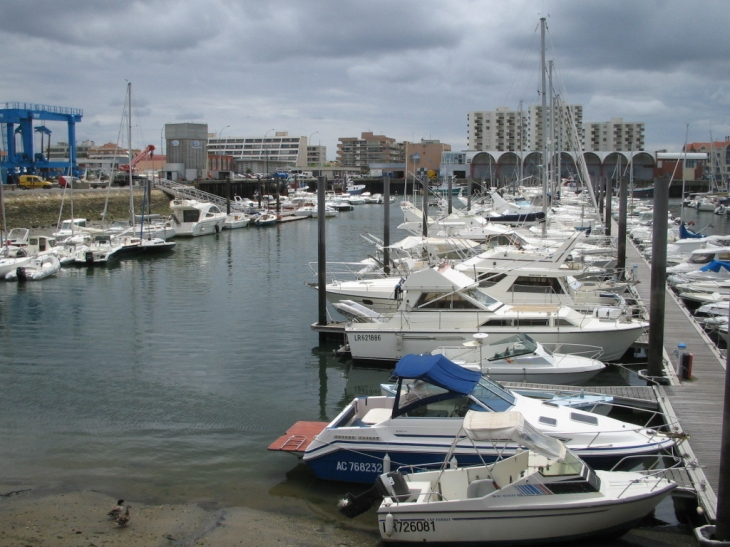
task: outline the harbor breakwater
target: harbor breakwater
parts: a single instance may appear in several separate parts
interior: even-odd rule
[[[7,229],[19,228],[40,229],[56,226],[60,215],[61,219],[71,218],[71,195],[55,189],[34,191],[16,190],[4,192],[4,206]],[[101,220],[106,203],[107,208],[106,221],[129,219],[129,188],[110,189],[110,191],[98,190],[75,191],[73,195],[73,217],[78,218],[85,218],[92,222]],[[152,190],[149,212],[166,216],[170,214],[169,204],[172,198],[160,190]],[[134,190],[134,201],[137,214],[141,213],[144,189]]]

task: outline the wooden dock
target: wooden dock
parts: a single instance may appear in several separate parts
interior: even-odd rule
[[[716,519],[717,491],[719,480],[720,451],[725,375],[725,358],[668,287],[665,298],[664,353],[665,368],[671,385],[663,386],[663,393],[667,395],[659,399],[660,406],[672,422],[676,424],[677,433],[689,435],[689,441],[679,444],[679,452],[685,460],[688,473],[708,519]],[[650,301],[650,265],[628,240],[626,250],[626,269],[631,269],[635,264],[639,282],[635,287],[636,293],[648,309]],[[683,351],[693,355],[691,380],[680,380],[678,376],[679,357]],[[686,344],[686,349],[678,351],[679,343]]]

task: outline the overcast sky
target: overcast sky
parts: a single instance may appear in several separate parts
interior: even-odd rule
[[[271,129],[312,138],[310,142],[327,146],[327,159],[334,160],[338,137],[359,137],[365,130],[402,140],[438,139],[458,151],[467,148],[467,112],[504,106],[514,109],[540,103],[540,17],[547,17],[547,59],[555,62],[555,87],[568,103],[583,105],[585,122],[615,119],[646,123],[646,150],[680,151],[688,128],[688,142],[722,140],[730,133],[730,3],[726,0],[579,0],[177,0],[113,1],[65,0],[0,0],[1,102],[29,102],[83,109],[83,118],[77,129],[77,141],[89,139],[99,144],[118,141],[127,81],[132,82],[133,147],[160,143],[163,124],[190,121],[208,124],[208,131],[226,136],[262,136]],[[65,125],[48,123],[54,142],[67,140]]]

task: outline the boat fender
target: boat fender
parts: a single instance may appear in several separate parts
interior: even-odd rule
[[[383,459],[383,472],[387,473],[391,471],[391,459],[388,453],[386,453]]]
[[[220,233],[221,229],[219,224],[216,224],[215,227],[215,231],[217,234]]]
[[[385,518],[385,534],[389,537],[393,534],[394,530],[394,518],[392,514],[388,513]]]

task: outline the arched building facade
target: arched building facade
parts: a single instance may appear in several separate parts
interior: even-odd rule
[[[494,186],[503,186],[519,180],[542,179],[543,155],[541,151],[508,152],[486,151],[464,151],[443,153],[440,172],[441,176],[454,176],[458,179],[470,179]],[[638,182],[648,182],[653,181],[656,165],[655,156],[644,151],[634,152],[620,152],[583,152],[583,158],[591,178],[600,177],[616,180],[623,176]],[[573,178],[578,172],[576,153],[564,151],[554,156],[552,165],[560,165],[560,178]]]

